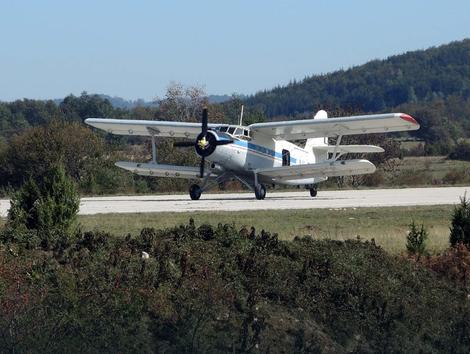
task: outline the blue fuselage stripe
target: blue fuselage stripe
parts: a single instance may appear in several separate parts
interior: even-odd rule
[[[250,153],[250,151],[260,153],[266,155],[267,155],[273,158],[277,158],[282,160],[282,153],[280,153],[265,147],[251,143],[241,140],[236,140],[233,144],[246,148]],[[293,164],[297,163],[297,159],[291,156],[290,157],[290,162]]]

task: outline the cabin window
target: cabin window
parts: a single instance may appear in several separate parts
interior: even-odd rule
[[[290,152],[288,150],[284,149],[282,151],[282,166],[290,166]]]

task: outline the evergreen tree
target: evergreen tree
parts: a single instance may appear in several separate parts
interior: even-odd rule
[[[423,224],[422,224],[420,228],[415,224],[414,219],[410,225],[410,230],[407,236],[407,242],[406,247],[409,254],[417,255],[420,256],[426,254],[426,241],[428,237],[428,233]]]
[[[460,197],[461,203],[457,206],[456,206],[453,213],[452,222],[450,230],[450,242],[453,247],[460,243],[470,246],[470,200],[467,199],[465,194],[461,199]]]

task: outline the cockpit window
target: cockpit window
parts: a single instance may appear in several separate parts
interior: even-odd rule
[[[236,128],[234,135],[237,136],[243,135],[243,129],[239,128]]]
[[[235,129],[235,127],[229,127],[228,129],[228,133],[232,135],[234,135]]]
[[[222,126],[224,127],[220,127],[219,130],[221,132],[227,132],[228,127],[226,126]]]

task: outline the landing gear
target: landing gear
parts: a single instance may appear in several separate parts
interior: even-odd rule
[[[255,187],[255,193],[256,199],[261,200],[262,200],[265,198],[266,194],[266,187],[262,184],[257,184]]]
[[[192,200],[199,200],[202,193],[202,190],[200,186],[195,184],[194,184],[190,186],[189,193]]]
[[[317,187],[318,186],[314,185],[309,189],[310,193],[311,198],[312,197],[316,197],[317,195]]]

